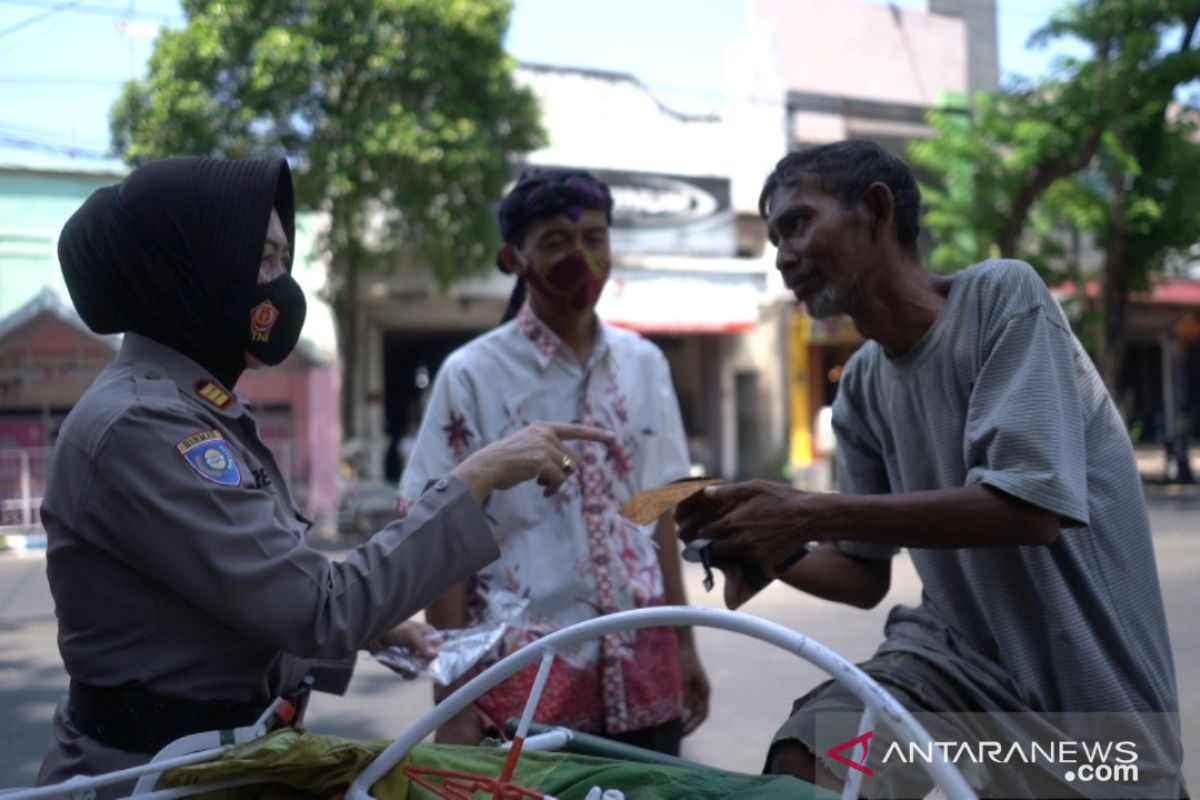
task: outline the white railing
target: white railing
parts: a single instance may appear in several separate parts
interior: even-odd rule
[[[51,452],[51,448],[0,448],[0,531],[28,531],[40,528],[40,508]]]
[[[40,508],[47,480],[52,448],[0,448],[0,533],[18,533],[41,532]],[[297,475],[297,469],[293,461],[293,445],[289,439],[271,438],[264,442],[273,453],[282,476],[298,506],[308,514],[309,485],[306,475]]]

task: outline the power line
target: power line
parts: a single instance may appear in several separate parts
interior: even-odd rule
[[[0,132],[0,146],[4,146],[50,153],[104,160],[114,158],[114,156],[104,152],[54,143],[41,141],[15,136]]]
[[[41,14],[37,14],[0,31],[0,39],[5,37],[62,11],[70,9],[81,4],[82,0],[76,0],[73,2],[68,2],[60,3],[49,8],[49,10]]]
[[[70,135],[74,141],[73,134],[66,133],[60,128],[51,129],[28,126],[19,121],[0,119],[0,132],[6,135],[22,137],[31,137],[38,140],[45,141],[49,139],[60,138],[64,135]],[[105,143],[103,135],[89,135],[84,137],[88,143],[94,143],[98,141]]]
[[[33,75],[18,73],[0,73],[0,84],[14,83],[35,84],[105,85],[122,85],[129,79],[114,77],[110,78],[70,75],[55,75],[49,74]]]
[[[61,9],[53,0],[0,0],[0,5],[58,10],[69,10],[75,13],[81,13],[115,17],[125,19],[137,19],[165,23],[182,21],[185,15],[178,13],[133,11],[126,9],[108,7],[90,4],[84,4],[82,0],[73,4],[68,8]]]
[[[19,142],[31,147],[35,146],[75,152],[101,153],[107,150],[109,143],[99,138],[86,136],[78,140],[73,136],[59,131],[52,132],[27,130],[9,127],[6,123],[0,122],[0,137],[4,137],[14,142]]]

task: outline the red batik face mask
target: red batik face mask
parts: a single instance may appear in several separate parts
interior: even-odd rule
[[[600,255],[576,250],[547,268],[539,269],[531,265],[525,272],[524,276],[533,290],[537,292],[553,309],[562,313],[578,312],[593,307],[598,300],[608,277],[611,265],[609,259]]]

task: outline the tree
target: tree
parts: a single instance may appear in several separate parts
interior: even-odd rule
[[[491,207],[510,177],[510,158],[540,145],[543,139],[534,95],[514,85],[513,62],[501,48],[512,5],[506,0],[184,0],[185,28],[160,32],[145,80],[129,82],[112,110],[113,147],[130,164],[180,154],[223,156],[274,155],[287,157],[295,170],[298,206],[327,211],[330,225],[324,241],[330,256],[345,370],[353,371],[357,357],[357,305],[360,271],[393,266],[405,259],[427,263],[442,283],[486,265],[498,242]],[[354,381],[343,380],[343,429],[353,435]]]
[[[978,258],[997,254],[1027,258],[1050,277],[1078,271],[1078,262],[1064,257],[1063,230],[1089,233],[1104,249],[1101,299],[1090,307],[1101,322],[1094,340],[1097,362],[1110,390],[1114,390],[1125,347],[1125,330],[1129,292],[1142,287],[1170,250],[1200,240],[1200,214],[1194,211],[1200,161],[1190,114],[1175,111],[1177,88],[1200,76],[1200,55],[1195,38],[1200,9],[1199,0],[1082,0],[1064,9],[1033,39],[1037,43],[1068,36],[1087,46],[1086,57],[1061,60],[1053,75],[1036,83],[1013,86],[993,96],[980,96],[970,116],[939,111],[930,117],[938,138],[912,146],[913,161],[936,177],[938,185],[930,189],[926,225],[942,241],[930,261],[944,269],[962,268]]]

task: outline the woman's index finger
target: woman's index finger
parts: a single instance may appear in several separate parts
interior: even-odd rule
[[[615,434],[611,431],[584,425],[568,423],[551,423],[551,429],[558,438],[565,440],[587,440],[608,443],[615,441]]]

